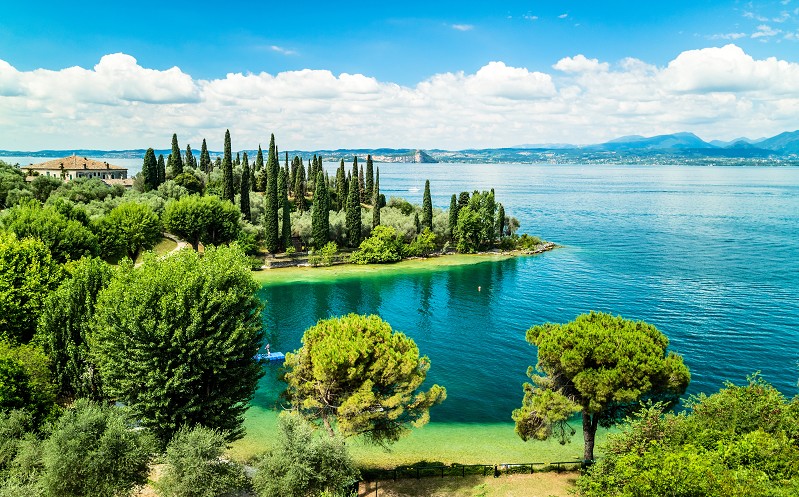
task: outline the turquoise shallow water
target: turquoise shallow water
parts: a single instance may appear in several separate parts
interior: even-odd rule
[[[599,310],[652,322],[670,338],[672,348],[683,355],[693,374],[689,393],[717,391],[726,380],[740,382],[757,369],[789,397],[797,393],[799,349],[799,168],[622,166],[445,165],[380,164],[382,190],[387,196],[400,195],[420,204],[423,181],[429,177],[436,207],[448,207],[450,194],[465,190],[495,188],[498,199],[522,224],[521,230],[563,244],[564,248],[539,256],[453,268],[428,274],[398,274],[339,281],[265,286],[259,295],[268,302],[264,315],[273,351],[297,349],[303,330],[321,318],[352,312],[379,314],[395,328],[409,334],[433,363],[428,379],[448,387],[448,400],[431,413],[434,422],[507,423],[511,410],[520,404],[526,368],[535,362],[535,350],[523,340],[529,326],[547,321],[564,322],[587,310]],[[272,366],[255,399],[255,405],[273,406],[280,386]]]

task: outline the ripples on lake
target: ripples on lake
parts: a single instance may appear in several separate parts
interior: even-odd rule
[[[380,164],[382,192],[421,203],[421,191],[415,191],[429,177],[436,207],[447,208],[452,193],[493,188],[509,214],[521,220],[522,230],[562,244],[566,247],[543,255],[424,274],[385,276],[335,282],[266,287],[261,292],[268,303],[265,315],[274,351],[298,348],[303,330],[320,318],[352,312],[379,314],[395,328],[410,335],[432,362],[429,379],[447,386],[449,399],[432,413],[435,421],[508,422],[511,410],[520,404],[526,368],[535,362],[535,350],[524,341],[525,329],[540,322],[567,322],[583,311],[599,310],[652,322],[671,339],[671,347],[683,355],[693,374],[689,393],[717,391],[726,380],[740,382],[756,370],[790,397],[797,392],[799,333],[799,168],[740,168],[627,166],[434,165]],[[265,381],[260,400],[268,403],[280,385],[271,378]]]

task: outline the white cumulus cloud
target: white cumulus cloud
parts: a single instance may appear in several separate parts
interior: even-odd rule
[[[650,135],[688,130],[708,139],[767,135],[799,128],[799,64],[774,58],[755,59],[735,45],[684,51],[663,68],[632,57],[611,63],[578,55],[560,58],[547,73],[511,66],[501,61],[489,62],[474,72],[442,72],[413,85],[401,85],[363,75],[308,69],[275,73],[231,73],[217,79],[195,79],[175,67],[163,70],[142,67],[133,57],[123,54],[106,55],[92,68],[39,69],[23,72],[0,59],[0,149],[36,150],[47,148],[168,148],[172,132],[196,148],[204,137],[212,149],[221,149],[225,129],[230,128],[235,148],[255,148],[274,132],[282,148],[399,147],[446,148],[493,147],[546,142],[593,143],[628,134]]]

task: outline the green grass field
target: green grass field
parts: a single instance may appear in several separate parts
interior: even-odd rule
[[[374,276],[383,276],[394,273],[423,273],[451,267],[499,261],[515,256],[507,254],[452,254],[426,259],[417,259],[407,260],[392,264],[373,264],[365,265],[347,264],[324,267],[295,267],[268,269],[253,272],[254,279],[262,284],[282,284],[296,282],[328,281],[334,279],[360,278]]]

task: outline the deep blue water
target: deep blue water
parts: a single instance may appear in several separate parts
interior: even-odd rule
[[[462,165],[380,164],[382,192],[420,203],[424,180],[430,178],[434,204],[445,209],[452,193],[493,188],[508,213],[521,221],[521,230],[561,244],[565,247],[539,256],[455,268],[427,274],[400,274],[334,282],[265,286],[260,294],[268,303],[264,314],[273,351],[297,349],[303,330],[321,318],[353,312],[379,314],[395,328],[411,336],[433,363],[428,378],[447,387],[449,399],[430,413],[435,421],[484,422],[508,421],[511,410],[520,405],[526,368],[535,363],[535,350],[523,340],[525,330],[536,323],[568,321],[588,310],[604,311],[653,323],[670,338],[672,349],[683,355],[693,374],[689,393],[717,391],[727,380],[739,383],[756,370],[788,396],[797,394],[799,350],[799,168],[737,167]],[[256,401],[267,403],[279,385],[271,371]]]

